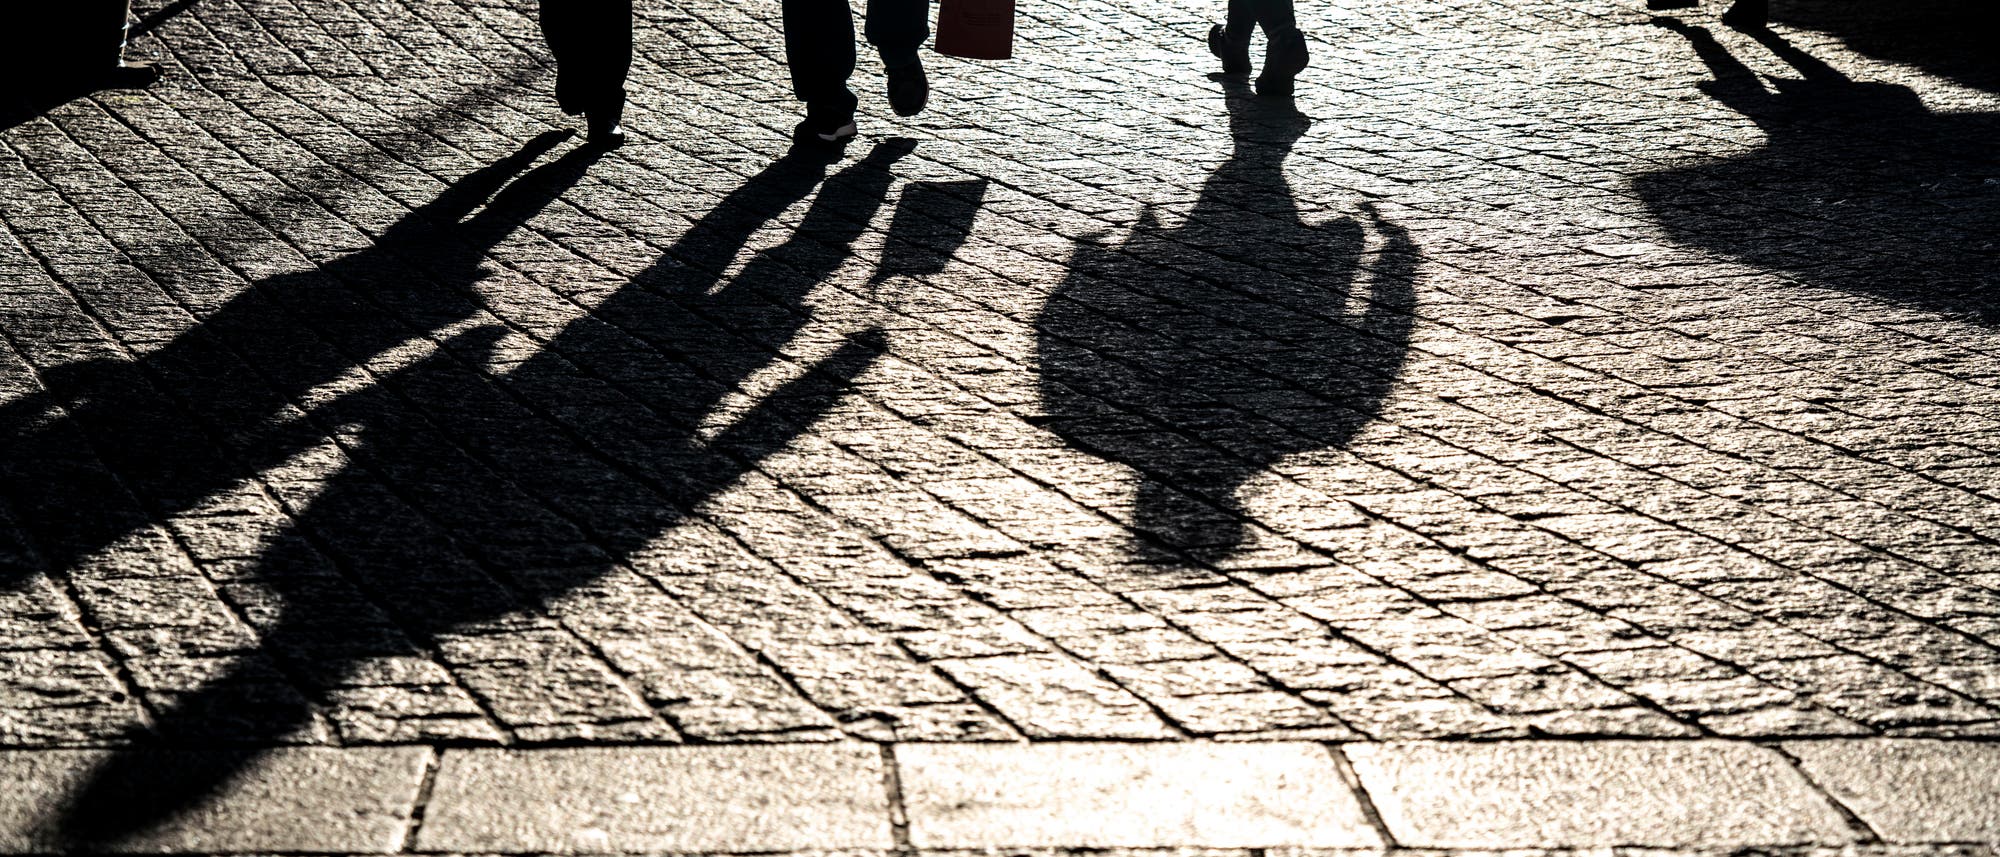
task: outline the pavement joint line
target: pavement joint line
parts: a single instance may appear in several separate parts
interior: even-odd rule
[[[788,770],[792,762],[820,758],[881,759],[881,768],[871,780],[850,783],[880,798],[869,801],[875,808],[854,819],[875,813],[885,834],[879,844],[898,853],[929,853],[963,847],[1017,849],[1017,848],[1060,847],[1168,848],[1197,845],[1216,848],[1351,847],[1404,853],[1531,848],[1565,850],[1623,846],[1698,850],[1812,845],[1792,838],[1786,825],[1799,823],[1815,804],[1838,814],[1834,828],[1821,827],[1816,841],[1820,846],[1850,843],[1856,849],[1975,843],[2000,831],[2000,785],[1982,772],[1983,764],[1970,756],[1950,754],[1962,749],[2000,757],[2000,741],[1937,741],[1928,739],[1825,739],[1801,744],[1863,754],[1880,752],[1914,753],[1948,763],[1935,769],[1956,778],[1953,782],[1984,782],[1987,795],[1959,793],[1960,806],[1924,806],[1925,795],[1904,799],[1917,802],[1896,808],[1899,782],[1882,781],[1872,787],[1879,799],[1870,811],[1912,820],[1920,826],[1925,812],[1985,813],[1986,834],[1975,832],[1981,828],[1938,827],[1932,835],[1857,838],[1874,828],[1863,825],[1849,831],[1856,819],[1821,783],[1807,777],[1810,765],[1758,742],[1705,740],[1503,740],[1486,742],[1264,742],[1264,743],[1150,741],[653,745],[653,746],[579,748],[466,748],[449,750],[457,763],[441,765],[442,753],[427,748],[413,780],[391,790],[406,793],[411,803],[390,811],[401,816],[390,839],[381,840],[388,852],[411,853],[444,849],[468,853],[526,853],[567,852],[569,839],[512,839],[514,825],[525,823],[544,831],[577,830],[585,837],[571,842],[602,853],[661,850],[664,842],[708,842],[696,851],[787,852],[816,843],[815,848],[844,850],[867,847],[865,840],[843,838],[866,828],[840,825],[828,830],[848,833],[803,834],[755,821],[748,827],[729,827],[748,839],[718,849],[713,838],[699,832],[704,818],[754,819],[762,813],[787,811],[782,805],[766,805],[768,794],[820,795],[812,800],[828,799],[845,786],[821,775]],[[1374,837],[1374,845],[1348,835],[1336,839],[1229,841],[1229,828],[1184,828],[1188,840],[1142,839],[1115,842],[1086,838],[1065,842],[1038,838],[1033,828],[1004,823],[1002,827],[958,828],[964,832],[946,841],[938,841],[939,810],[984,812],[982,800],[1029,801],[1040,777],[1060,770],[1063,777],[1086,773],[1086,769],[1043,767],[1033,760],[1059,758],[1068,748],[1085,753],[1112,752],[1138,766],[1087,769],[1089,776],[1105,778],[1089,789],[1126,787],[1118,785],[1121,777],[1138,775],[1141,770],[1171,771],[1173,768],[1146,768],[1168,760],[1191,758],[1189,752],[1211,755],[1215,760],[1270,758],[1288,748],[1310,751],[1330,765],[1325,772],[1358,804],[1355,818]],[[1559,795],[1572,821],[1585,824],[1548,841],[1521,840],[1521,833],[1496,831],[1471,838],[1411,842],[1396,835],[1397,825],[1408,825],[1410,810],[1429,811],[1401,803],[1402,822],[1384,821],[1375,802],[1383,799],[1385,785],[1400,790],[1403,784],[1381,781],[1379,771],[1373,776],[1350,775],[1344,750],[1428,754],[1435,758],[1469,761],[1523,749],[1555,761],[1579,753],[1622,752],[1624,761],[1646,760],[1666,767],[1615,770],[1612,780],[1599,780],[1590,767],[1525,768],[1507,776],[1554,777],[1553,791],[1535,801]],[[268,764],[278,766],[255,769],[235,788],[246,797],[231,792],[209,798],[190,810],[198,820],[280,818],[284,807],[312,807],[297,823],[248,831],[208,831],[179,822],[170,838],[139,838],[132,844],[170,853],[205,853],[215,848],[213,836],[227,835],[234,849],[297,850],[302,825],[309,830],[314,818],[346,818],[341,800],[374,801],[369,806],[388,807],[369,795],[340,792],[345,783],[390,785],[394,781],[366,772],[369,758],[394,762],[380,752],[396,748],[271,748]],[[1658,812],[1661,798],[1691,794],[1676,786],[1659,791],[1656,782],[1674,782],[1689,771],[1681,763],[1702,758],[1726,759],[1732,752],[1762,753],[1780,766],[1779,771],[1797,776],[1798,790],[1788,797],[1781,792],[1758,792],[1755,787],[1744,795],[1763,795],[1752,806],[1730,806],[1736,821],[1710,819],[1697,815],[1673,822],[1698,829],[1690,832],[1645,821],[1639,834],[1623,839],[1596,839],[1621,828],[1590,826],[1590,813],[1600,810],[1628,818]],[[77,765],[105,757],[105,751],[0,750],[0,770],[31,789],[0,799],[0,853],[33,853],[24,845],[38,815],[61,806],[52,796],[68,793],[81,769]],[[1241,775],[1251,779],[1228,786],[1221,779],[1146,779],[1137,804],[1101,803],[1097,790],[1076,794],[1084,802],[1070,807],[1050,806],[1048,812],[1068,812],[1077,806],[1096,806],[1091,812],[1135,812],[1141,814],[1167,810],[1181,800],[1170,793],[1179,792],[1199,801],[1207,795],[1249,787],[1251,792],[1234,792],[1266,803],[1258,811],[1294,817],[1315,809],[1275,793],[1259,797],[1260,767],[1243,768]],[[941,795],[973,795],[951,786],[947,791],[925,796],[921,807],[910,804],[905,792],[938,787],[934,780],[908,780],[910,761],[901,757],[901,749],[930,756],[968,751],[1000,764],[989,772],[1012,783],[990,797],[973,797],[974,804],[937,804]],[[539,798],[510,790],[522,787],[517,774],[501,774],[504,785],[454,779],[447,785],[441,778],[460,778],[485,770],[489,777],[508,768],[491,768],[495,764],[539,764],[538,760],[567,760],[563,781],[570,784]],[[1511,798],[1448,772],[1445,780],[1420,786],[1446,790],[1455,801]],[[702,793],[695,804],[712,808],[687,816],[685,810],[673,810],[668,817],[682,819],[646,821],[653,809],[671,809],[697,793],[676,790],[677,788],[721,789]],[[320,770],[334,773],[332,780],[272,781],[254,770]],[[1690,781],[1697,789],[1738,789],[1728,778],[1752,772],[1715,767],[1706,775],[1725,779]],[[462,800],[479,793],[519,808],[463,806]],[[451,790],[458,807],[437,818],[436,805]],[[1225,803],[1209,810],[1236,814],[1252,804]],[[1167,836],[1159,832],[1184,829],[1169,820],[1142,836]],[[658,838],[675,825],[696,825],[667,839]],[[689,780],[678,774],[641,772],[712,771]],[[914,826],[925,826],[929,840],[912,836]],[[828,775],[839,768],[818,768],[819,762],[807,762],[808,771],[824,770]],[[1748,839],[1715,838],[1734,830]],[[1864,770],[1844,767],[1850,781]],[[539,820],[520,821],[516,813],[527,812]],[[1026,837],[1018,841],[1007,840],[1009,830]],[[816,816],[789,814],[798,823]],[[721,768],[709,768],[708,758],[724,764]],[[437,824],[457,825],[458,830],[436,828]],[[636,794],[624,794],[626,788],[647,789]],[[1638,806],[1626,806],[1623,801],[1638,798]],[[1243,815],[1244,824],[1264,824]],[[783,841],[784,848],[764,847]],[[1762,818],[1745,812],[1773,814]],[[610,805],[599,798],[617,798]]]
[[[883,768],[883,781],[890,817],[890,826],[896,849],[900,851],[914,851],[910,835],[910,823],[907,803],[904,795],[901,777],[901,767],[896,758],[896,744],[883,742],[880,746]]]
[[[1885,840],[1881,833],[1872,826],[1840,798],[1819,781],[1801,759],[1780,741],[1757,741],[1759,745],[1764,746],[1783,758],[1804,777],[1805,781],[1823,797],[1844,819],[1851,829],[1864,837],[1863,844],[1882,844]]]
[[[1332,760],[1343,784],[1354,794],[1363,815],[1382,838],[1386,846],[1392,850],[1399,847],[1394,833],[1383,818],[1370,793],[1354,768],[1353,761],[1346,755],[1344,743],[1327,743],[1324,748]]]
[[[398,850],[406,852],[413,848],[421,832],[426,810],[430,802],[435,786],[441,759],[442,748],[432,747],[427,753],[420,782],[415,793],[413,804],[409,812],[409,821],[405,828]]]
[[[857,76],[864,143],[803,189],[769,171],[796,119],[773,2],[690,1],[637,19],[627,145],[562,186],[478,181],[504,165],[581,164],[565,142],[527,162],[502,156],[565,129],[532,4],[434,0],[207,3],[137,0],[133,52],[165,60],[160,87],[87,96],[25,116],[0,102],[0,473],[0,746],[0,767],[61,792],[116,743],[300,744],[241,768],[225,802],[149,841],[168,850],[284,845],[384,851],[487,842],[518,849],[725,847],[714,830],[775,837],[809,803],[827,841],[893,851],[1013,841],[1039,812],[1080,847],[1127,841],[1227,842],[1207,821],[1232,817],[1261,841],[1419,846],[1816,841],[1866,854],[2000,840],[1990,776],[2000,749],[2000,309],[1991,286],[2000,232],[1999,83],[1950,19],[1875,0],[1792,0],[1755,36],[1712,24],[1719,0],[1659,28],[1636,0],[1306,5],[1299,19],[1314,48],[1293,117],[1216,80],[1200,39],[1219,0],[1025,6],[1012,62],[937,61],[926,116],[891,120],[872,69]],[[654,794],[712,796],[709,839],[676,827],[702,805],[655,806]],[[849,172],[868,142],[895,135],[917,149]],[[0,840],[42,806],[0,793]],[[264,813],[287,795],[323,837]],[[741,443],[706,446],[682,427],[716,425]],[[1627,803],[1569,821],[1530,809]],[[1303,798],[1265,813],[1252,787]],[[520,785],[514,795],[465,780],[477,771]],[[1804,80],[1737,94],[1729,80]]]

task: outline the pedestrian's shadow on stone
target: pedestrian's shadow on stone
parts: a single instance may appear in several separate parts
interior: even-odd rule
[[[1170,561],[1179,556],[1225,555],[1243,544],[1249,511],[1239,495],[1247,482],[1291,454],[1343,446],[1378,413],[1404,362],[1411,330],[1417,252],[1406,231],[1366,204],[1357,217],[1305,222],[1282,167],[1285,157],[1310,124],[1288,101],[1254,98],[1240,82],[1225,84],[1233,153],[1207,180],[1182,225],[1168,226],[1149,208],[1132,232],[1116,245],[1080,243],[1066,278],[1036,321],[1043,424],[1075,447],[1134,470],[1138,481],[1131,519],[1136,556]]]
[[[1890,3],[1877,0],[1781,0],[1772,11],[1774,20],[1787,25],[1826,33],[1840,38],[1847,47],[1865,55],[1916,68],[1991,92],[2000,92],[2000,12],[2000,5],[1988,0],[1899,0]]]
[[[689,228],[657,264],[518,361],[497,352],[506,331],[474,328],[372,387],[322,405],[308,416],[351,437],[350,465],[327,482],[244,577],[267,591],[258,640],[281,676],[246,659],[192,691],[157,719],[158,744],[214,740],[217,732],[253,748],[186,766],[144,749],[117,755],[97,770],[57,822],[60,842],[85,851],[116,845],[215,794],[258,757],[256,748],[291,741],[344,686],[364,661],[461,647],[534,616],[547,601],[600,578],[805,431],[838,401],[884,347],[879,330],[836,337],[789,380],[719,430],[703,427],[723,400],[778,357],[812,319],[806,298],[845,263],[891,187],[889,165],[915,145],[897,139],[829,178],[823,163],[787,158],[752,178]],[[753,233],[820,187],[789,240],[755,254],[733,278],[722,278]],[[276,691],[301,687],[311,699]],[[948,209],[969,221],[974,208]],[[964,238],[962,226],[937,233]]]
[[[481,312],[474,289],[489,251],[573,185],[602,153],[582,147],[535,167],[536,161],[570,137],[570,132],[548,132],[524,144],[518,151],[468,175],[388,228],[371,246],[317,268],[264,278],[214,308],[199,307],[200,324],[134,360],[83,359],[41,373],[42,392],[0,406],[0,497],[8,501],[22,533],[33,534],[32,557],[0,551],[0,590],[12,589],[42,569],[65,572],[120,539],[171,518],[224,489],[321,442],[325,433],[307,421],[286,418],[309,393],[381,354]]]
[[[1665,17],[1654,22],[1687,38],[1714,77],[1699,86],[1719,102],[1755,122],[1768,138],[1763,146],[1746,154],[1640,176],[1633,185],[1660,224],[1674,240],[1818,286],[1878,297],[1990,325],[2000,322],[2000,145],[2000,113],[1933,113],[1908,86],[1856,81],[1769,31],[1754,38],[1802,75],[1796,79],[1773,79],[1770,88],[1703,28]]]

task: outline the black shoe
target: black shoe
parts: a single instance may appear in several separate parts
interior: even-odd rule
[[[896,115],[907,117],[918,115],[926,107],[929,90],[927,76],[920,59],[914,59],[910,63],[894,68],[885,69],[889,101]]]
[[[1768,0],[1737,0],[1721,17],[1721,21],[1726,25],[1739,30],[1763,30],[1768,24],[1769,5]]]
[[[623,103],[619,102],[616,106],[585,112],[588,131],[586,144],[593,147],[608,149],[620,147],[626,142],[627,136],[621,124]]]
[[[794,129],[794,143],[803,147],[827,150],[837,149],[844,146],[856,136],[857,130],[852,113],[838,114],[831,117],[815,114],[809,110],[806,118]]]
[[[1230,40],[1225,25],[1217,24],[1211,27],[1208,36],[1208,48],[1222,63],[1224,74],[1248,74],[1252,69],[1249,57],[1249,39],[1245,39],[1240,43]]]
[[[1301,31],[1294,29],[1288,33],[1270,38],[1263,69],[1255,83],[1256,92],[1260,95],[1278,97],[1290,96],[1293,91],[1295,77],[1307,67],[1309,56],[1306,41]]]
[[[126,89],[141,89],[153,86],[163,77],[163,72],[157,64],[150,62],[121,62],[117,65],[108,68],[99,74],[94,83],[99,88]]]
[[[1651,11],[1663,11],[1693,8],[1698,5],[1699,0],[1647,0],[1646,8]]]

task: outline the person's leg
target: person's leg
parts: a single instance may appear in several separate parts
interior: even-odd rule
[[[625,97],[625,84],[632,58],[632,0],[542,0],[540,14],[544,34],[557,65],[556,99],[563,112],[587,115],[591,142],[616,146],[624,138],[620,124]]]
[[[1257,23],[1253,0],[1228,0],[1224,24],[1212,26],[1208,36],[1208,45],[1211,53],[1221,60],[1224,74],[1247,74],[1251,69],[1248,51],[1252,31]]]
[[[577,114],[622,101],[624,82],[630,66],[632,46],[632,13],[630,0],[543,0],[539,13],[544,34],[557,65],[556,95],[560,106],[566,113]]]
[[[1730,27],[1741,30],[1761,30],[1767,26],[1769,14],[1769,0],[1736,0],[1728,10],[1722,15],[1721,20]]]
[[[578,5],[574,0],[542,0],[539,9],[539,18],[545,40],[555,60],[557,69],[555,91],[558,104],[563,112],[573,115],[583,113],[589,104],[578,73],[579,54],[585,50]]]
[[[919,61],[919,50],[929,36],[929,0],[868,0],[864,34],[868,42],[878,50],[885,68],[894,69]]]
[[[1259,0],[1228,0],[1225,27],[1227,34],[1231,41],[1247,45],[1260,16]]]
[[[1292,0],[1255,0],[1257,7],[1256,14],[1257,22],[1263,29],[1267,39],[1285,36],[1297,29]]]
[[[633,45],[633,0],[588,0],[587,39],[591,47],[588,59],[582,70],[593,105],[587,109],[590,142],[601,145],[617,145],[625,141],[621,123],[626,97],[625,87],[632,61]]]
[[[851,116],[859,102],[846,84],[854,69],[856,52],[853,21],[846,0],[783,0],[782,7],[786,54],[795,97],[807,105],[809,119],[829,121]]]
[[[1298,30],[1291,0],[1258,0],[1258,22],[1265,31],[1267,42],[1266,58],[1256,83],[1258,94],[1274,96],[1289,96],[1293,90],[1293,80],[1308,64],[1308,52],[1303,34]]]
[[[889,100],[895,113],[904,116],[913,116],[921,112],[927,103],[929,89],[927,76],[920,59],[920,49],[929,36],[929,0],[868,0],[864,35],[880,54],[886,74]]]

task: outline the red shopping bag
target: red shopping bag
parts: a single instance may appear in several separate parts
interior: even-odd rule
[[[940,53],[970,59],[1010,59],[1012,52],[1015,0],[940,0],[936,38],[933,48]]]

